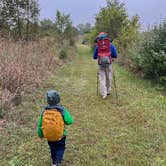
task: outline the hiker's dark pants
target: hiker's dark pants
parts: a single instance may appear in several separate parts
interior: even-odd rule
[[[60,162],[62,161],[65,149],[66,148],[65,145],[66,136],[64,136],[60,141],[52,142],[53,141],[48,141],[48,144],[50,148],[51,156],[53,163],[54,164],[62,163]]]

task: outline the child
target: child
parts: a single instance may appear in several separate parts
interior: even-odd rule
[[[51,156],[53,164],[53,166],[59,166],[63,158],[64,153],[65,149],[66,131],[64,127],[65,123],[67,125],[69,125],[73,123],[73,119],[68,110],[61,105],[60,104],[60,97],[59,93],[55,90],[49,90],[47,93],[47,100],[48,106],[46,106],[44,110],[41,114],[38,123],[38,135],[41,139],[43,137],[47,138],[49,147],[50,147]]]

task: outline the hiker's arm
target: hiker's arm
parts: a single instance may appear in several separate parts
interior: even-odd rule
[[[112,58],[117,58],[118,56],[116,49],[116,47],[115,46],[111,44],[110,50],[111,52]]]
[[[42,124],[42,118],[43,114],[41,113],[38,121],[37,132],[39,137],[42,138],[43,137]]]
[[[64,121],[66,125],[71,125],[73,123],[73,119],[68,110],[65,108],[64,111]]]
[[[93,59],[97,59],[98,48],[99,47],[95,46],[93,57]]]

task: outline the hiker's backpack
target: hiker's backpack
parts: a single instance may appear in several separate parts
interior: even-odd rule
[[[97,42],[98,50],[98,64],[104,67],[106,67],[110,65],[111,63],[111,58],[110,43],[110,39],[108,38],[98,38]]]
[[[43,136],[49,141],[57,141],[61,140],[62,136],[63,138],[64,126],[64,122],[63,117],[61,112],[56,109],[46,109],[43,114],[42,126]]]

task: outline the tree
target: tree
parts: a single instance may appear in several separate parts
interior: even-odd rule
[[[80,35],[83,35],[84,33],[84,24],[78,24],[76,28],[77,28]]]
[[[36,0],[2,0],[0,4],[0,22],[2,23],[1,26],[1,31],[5,32],[6,31],[10,34],[15,38],[23,38],[23,37],[25,33],[28,39],[28,35],[30,32],[30,25],[33,30],[31,30],[31,34],[32,32],[34,33],[36,22],[37,24],[38,19],[39,9],[38,4]]]
[[[132,17],[131,20],[128,20],[126,26],[124,26],[122,30],[118,35],[118,41],[119,49],[121,53],[123,56],[121,58],[121,64],[126,64],[130,66],[131,64],[133,53],[137,51],[137,42],[139,35],[139,30],[140,26],[139,21],[139,17],[140,16],[136,15]]]
[[[40,27],[41,35],[48,36],[55,36],[56,32],[55,24],[52,20],[48,19],[43,19],[45,20],[40,21]]]
[[[76,36],[75,32],[75,28],[72,25],[72,21],[70,20],[70,16],[71,15],[67,14],[62,13],[61,15],[60,11],[57,11],[56,14],[55,22],[55,26],[57,34],[58,37],[59,35],[59,40],[61,43],[62,45],[64,40],[69,40],[70,44],[73,44],[74,40],[73,42],[75,36]]]
[[[38,2],[35,0],[26,0],[25,3],[25,11],[26,27],[26,37],[27,41],[29,38],[29,34],[32,34],[34,37],[37,32],[38,23],[39,7]]]
[[[82,24],[78,24],[77,27],[79,34],[82,35],[85,33],[90,33],[92,29],[91,26],[91,24],[89,23],[84,24],[86,25]]]
[[[3,1],[0,1],[0,31],[1,35],[5,35],[4,34],[6,35],[10,30],[10,28],[8,24],[8,17],[9,13],[8,15],[7,5],[5,0],[1,0]]]
[[[156,80],[163,81],[163,82],[166,86],[166,21],[162,21],[159,26],[154,26],[154,28],[148,31],[143,33],[143,37],[142,37],[139,45],[140,45],[139,49],[135,57],[134,56],[134,61],[138,67],[142,70],[145,75],[151,78],[155,78]]]
[[[103,31],[107,32],[110,37],[113,38],[117,38],[120,33],[121,32],[122,32],[123,27],[125,27],[126,26],[128,22],[127,17],[128,19],[127,13],[124,6],[124,3],[121,3],[117,0],[110,0],[112,1],[107,0],[107,6],[101,9],[99,13],[96,17],[96,21],[95,26],[98,32]]]
[[[65,15],[63,12],[61,15],[60,11],[58,11],[56,12],[55,25],[58,33],[63,34],[66,28],[72,24],[71,20],[70,19],[70,15],[69,14]]]
[[[54,24],[52,20],[48,19],[45,19],[41,21],[40,24],[42,30],[48,30],[52,28],[53,28]]]

